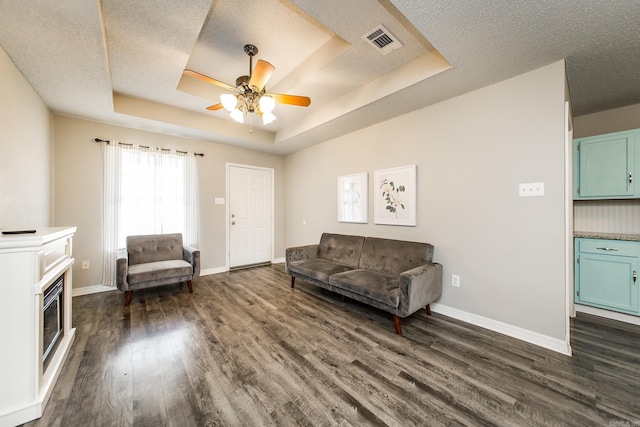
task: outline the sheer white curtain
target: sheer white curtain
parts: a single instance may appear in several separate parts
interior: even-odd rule
[[[106,286],[116,286],[115,263],[117,249],[125,247],[127,235],[168,233],[182,233],[184,244],[198,247],[198,193],[196,160],[193,153],[122,144],[112,139],[110,143],[103,142],[104,162],[104,261],[102,284]]]

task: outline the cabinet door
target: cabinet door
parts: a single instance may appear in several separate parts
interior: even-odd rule
[[[631,131],[618,133],[577,140],[577,148],[579,173],[577,187],[577,198],[630,197],[634,195],[633,183],[634,163],[634,135]]]
[[[618,256],[578,253],[577,271],[576,302],[633,314],[638,314],[639,303],[638,292],[638,286],[634,278],[638,270],[638,258]]]

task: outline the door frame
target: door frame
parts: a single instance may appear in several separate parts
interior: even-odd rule
[[[564,220],[565,238],[565,330],[565,337],[567,348],[567,355],[572,356],[571,339],[571,318],[576,316],[574,300],[574,295],[575,277],[574,273],[575,259],[574,231],[573,188],[573,120],[570,102],[565,100],[564,116],[565,128],[565,192],[565,216]]]
[[[258,170],[271,172],[271,217],[270,226],[271,230],[270,257],[272,264],[274,260],[275,217],[274,213],[275,205],[275,172],[274,168],[263,167],[251,165],[226,162],[226,174],[225,197],[226,201],[225,218],[225,271],[230,271],[230,231],[231,233],[230,224],[230,171],[231,167],[236,167],[241,168]]]

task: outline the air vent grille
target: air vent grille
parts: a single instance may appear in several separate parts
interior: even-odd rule
[[[382,54],[384,55],[403,46],[401,42],[386,29],[383,25],[379,25],[379,26],[370,31],[362,37],[364,40]]]

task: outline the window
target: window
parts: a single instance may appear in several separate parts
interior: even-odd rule
[[[197,247],[198,221],[198,202],[196,161],[193,153],[183,153],[172,150],[163,150],[152,147],[143,147],[111,141],[111,143],[103,143],[104,151],[105,190],[104,195],[104,263],[102,284],[106,286],[115,286],[115,265],[117,250],[126,246],[126,237],[130,235],[172,233],[182,233],[184,244]]]

